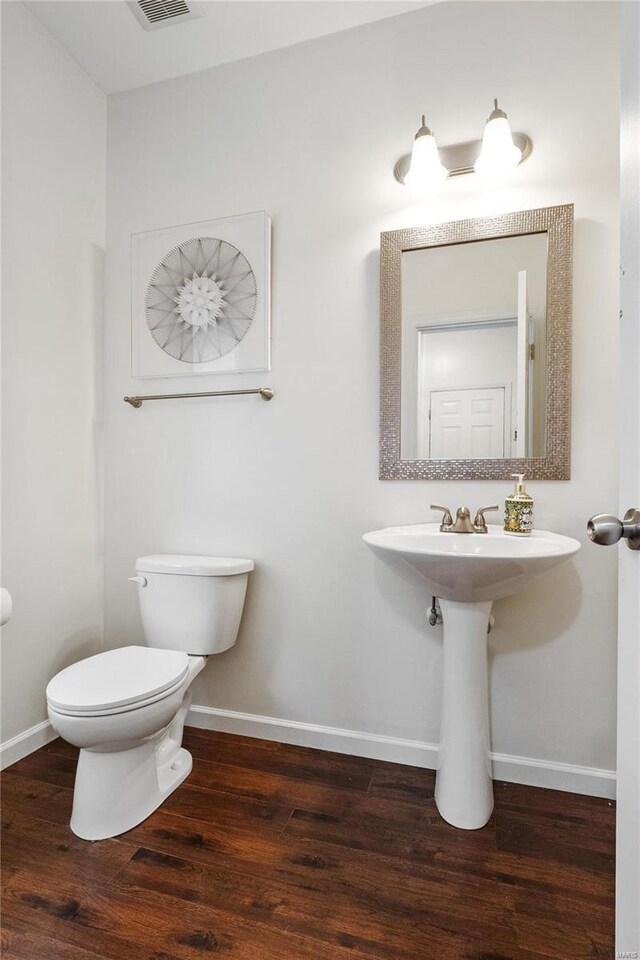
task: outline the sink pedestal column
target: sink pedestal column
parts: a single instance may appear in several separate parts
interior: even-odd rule
[[[488,692],[487,635],[492,602],[462,602],[440,599],[444,631],[444,674],[438,769],[436,778],[435,799],[440,814],[449,823],[461,829],[478,829],[487,824],[493,809],[493,786],[491,776]]]

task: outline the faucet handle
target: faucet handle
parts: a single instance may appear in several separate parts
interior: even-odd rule
[[[473,525],[476,533],[487,533],[487,525],[485,517],[485,513],[491,511],[496,511],[500,509],[498,505],[489,506],[478,509],[474,521]]]
[[[441,531],[451,528],[453,525],[453,518],[450,510],[448,507],[431,504],[429,509],[442,511],[443,515],[442,521],[440,527]]]

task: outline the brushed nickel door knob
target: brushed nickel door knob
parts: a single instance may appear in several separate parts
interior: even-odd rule
[[[587,523],[587,532],[590,539],[595,543],[601,545],[612,545],[624,538],[630,549],[636,550],[640,549],[640,509],[632,508],[625,513],[623,520],[611,515],[603,514],[593,516]]]

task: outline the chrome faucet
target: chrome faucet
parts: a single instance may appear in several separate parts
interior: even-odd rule
[[[433,504],[431,504],[429,509],[442,511],[443,515],[441,524],[440,525],[440,532],[448,532],[452,531],[454,522],[449,508]]]
[[[497,505],[479,508],[474,519],[473,525],[475,533],[486,533],[488,532],[486,520],[484,516],[486,512],[497,511],[501,508]]]
[[[497,510],[500,508],[496,505],[478,509],[473,524],[470,519],[470,512],[468,507],[459,507],[456,512],[456,518],[454,522],[450,509],[446,507],[432,504],[431,509],[442,511],[443,515],[442,521],[440,525],[440,532],[447,532],[468,534],[472,533],[485,534],[488,532],[487,524],[484,516],[486,512]]]

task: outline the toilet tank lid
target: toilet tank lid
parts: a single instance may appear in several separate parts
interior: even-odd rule
[[[136,572],[163,573],[178,575],[205,576],[228,576],[250,572],[255,568],[252,560],[244,558],[237,558],[185,555],[149,555],[138,558],[135,565]]]

